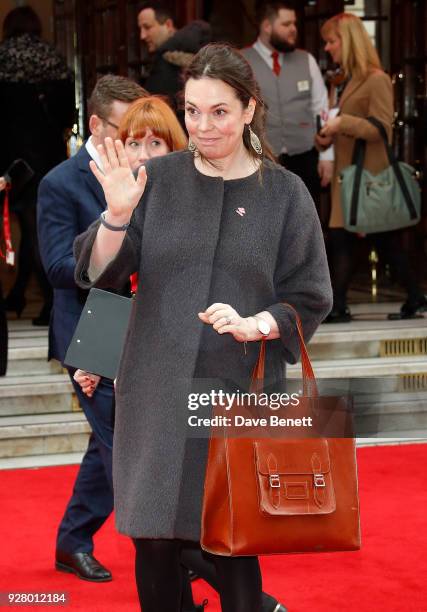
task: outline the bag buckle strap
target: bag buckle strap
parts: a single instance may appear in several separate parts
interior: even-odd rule
[[[325,477],[321,470],[322,470],[322,463],[320,458],[318,454],[314,453],[311,458],[311,462],[313,477],[314,490],[313,492],[314,496],[314,500],[317,506],[321,508],[324,504],[328,495],[327,490]]]
[[[276,457],[273,453],[269,453],[267,460],[267,464],[269,477],[269,483],[270,487],[269,489],[270,499],[272,504],[274,508],[279,508],[281,499],[281,488],[278,462]]]
[[[314,486],[317,487],[323,488],[327,486],[326,485],[325,479],[323,474],[315,474],[317,473],[313,474],[314,482]]]
[[[271,488],[280,488],[280,478],[278,474],[270,474],[269,477],[269,483]]]

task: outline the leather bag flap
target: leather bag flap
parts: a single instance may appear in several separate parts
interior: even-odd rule
[[[313,474],[313,462],[314,460],[316,472],[324,474],[330,471],[330,463],[327,440],[323,439],[307,439],[303,440],[292,440],[274,441],[266,440],[255,442],[255,449],[257,466],[257,470],[260,474],[267,475],[271,474],[271,462],[276,460],[276,468],[275,472],[281,475],[302,474]]]
[[[261,512],[271,515],[300,515],[329,514],[335,511],[336,506],[327,439],[306,439],[304,440],[259,440],[254,443],[255,463],[258,482],[259,502]]]

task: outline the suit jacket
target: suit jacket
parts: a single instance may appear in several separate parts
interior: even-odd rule
[[[86,230],[93,221],[97,219],[106,206],[104,195],[101,187],[89,167],[90,157],[84,145],[76,155],[52,169],[41,181],[38,193],[38,229],[40,253],[47,276],[54,290],[54,301],[49,330],[49,358],[55,358],[62,362],[78,321],[88,293],[78,288],[74,280],[75,259],[73,253],[73,243],[76,236]]]
[[[341,205],[339,179],[341,171],[351,163],[355,139],[361,138],[367,141],[364,167],[372,173],[377,174],[386,168],[389,164],[385,148],[378,130],[365,119],[370,115],[382,122],[391,141],[393,113],[393,97],[391,80],[387,74],[380,70],[375,70],[365,79],[351,79],[343,91],[339,104],[342,119],[339,132],[334,138],[335,156],[335,163],[331,194],[332,200],[330,227],[343,227],[343,217]]]

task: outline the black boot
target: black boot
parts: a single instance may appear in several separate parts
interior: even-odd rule
[[[388,320],[396,320],[407,319],[420,318],[423,312],[427,312],[427,301],[426,296],[422,295],[415,299],[409,299],[401,306],[400,313],[392,313],[388,315]]]
[[[332,310],[323,322],[326,323],[346,323],[351,321],[351,314],[349,308],[346,306],[342,308],[333,308]]]
[[[51,307],[50,303],[49,305],[45,304],[42,309],[38,317],[32,319],[32,324],[35,326],[49,326]]]
[[[15,294],[12,291],[8,296],[5,301],[5,309],[11,312],[15,312],[18,319],[20,318],[23,311],[26,305],[26,300],[23,295]]]
[[[407,300],[401,307],[400,311],[402,319],[411,318],[417,315],[427,311],[427,298],[423,295],[416,300]]]

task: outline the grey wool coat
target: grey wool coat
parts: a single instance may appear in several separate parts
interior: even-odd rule
[[[188,415],[188,396],[192,378],[237,379],[248,377],[257,358],[259,342],[248,343],[248,351],[229,334],[219,335],[196,315],[215,302],[230,304],[243,317],[268,309],[277,321],[282,338],[267,342],[267,366],[270,378],[283,378],[285,361],[295,363],[299,352],[291,311],[282,305],[281,300],[292,304],[300,314],[306,339],[310,338],[332,306],[330,281],[322,234],[314,205],[306,188],[298,177],[271,162],[266,162],[261,183],[258,172],[244,179],[228,180],[203,175],[195,168],[192,154],[186,150],[151,160],[146,165],[148,179],[144,195],[134,212],[120,251],[94,283],[99,287],[121,287],[132,272],[139,272],[139,284],[117,379],[113,469],[117,530],[133,537],[170,538],[198,541],[200,537],[202,500],[208,440],[187,438],[185,424]],[[86,275],[93,243],[99,226],[97,222],[75,240],[76,280],[84,289],[92,286]]]

